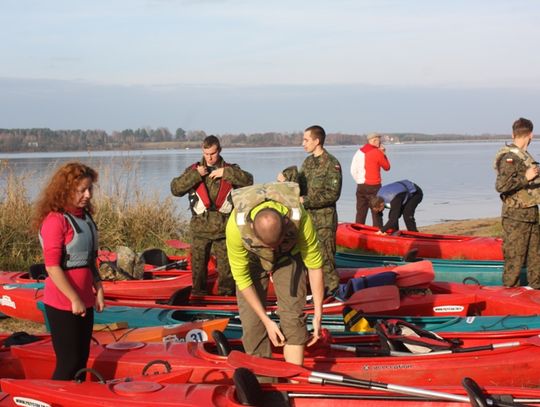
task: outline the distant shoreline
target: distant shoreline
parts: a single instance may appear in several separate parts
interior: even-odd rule
[[[142,145],[137,145],[129,147],[122,147],[107,149],[84,149],[62,150],[32,150],[4,151],[0,152],[0,159],[8,159],[1,157],[9,155],[41,154],[68,153],[72,152],[77,153],[82,153],[86,152],[90,155],[93,153],[114,152],[149,151],[164,151],[200,149],[200,142],[181,143],[177,142],[160,142],[158,143],[146,143]],[[446,144],[473,143],[488,143],[505,142],[509,140],[505,139],[483,139],[481,140],[438,140],[411,142],[389,143],[383,143],[387,146],[398,145]],[[234,145],[223,145],[223,147],[228,149],[235,148],[241,149],[256,148],[277,148],[282,147],[284,148],[301,147],[301,145],[266,145],[236,144]],[[363,143],[353,144],[338,144],[326,143],[325,147],[355,147]]]
[[[110,135],[106,132],[101,130],[61,130],[39,129],[0,129],[0,150],[6,153],[28,153],[51,152],[84,151],[92,152],[103,151],[126,151],[182,149],[200,148],[201,142],[208,135],[203,131],[183,132],[181,136],[173,134],[166,129],[153,130],[149,129],[125,130],[121,132],[114,131]],[[477,142],[484,143],[510,140],[510,135],[498,134],[466,135],[462,134],[430,134],[405,132],[399,133],[388,133],[380,132],[384,144],[390,145],[409,144],[460,143]],[[301,145],[302,132],[283,133],[279,132],[267,132],[248,134],[216,134],[220,139],[223,148],[241,148],[288,147]],[[363,145],[367,140],[365,134],[327,133],[325,145],[334,146]]]

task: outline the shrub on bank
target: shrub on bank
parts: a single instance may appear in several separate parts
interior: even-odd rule
[[[100,247],[114,250],[117,245],[127,246],[138,252],[156,247],[171,251],[164,243],[166,239],[179,239],[186,240],[187,222],[174,205],[172,197],[161,199],[155,191],[144,191],[136,182],[136,163],[126,164],[120,170],[112,171],[110,166],[96,168],[99,173],[99,181],[94,191],[95,218],[100,234]],[[42,262],[41,250],[37,236],[30,229],[30,221],[32,210],[32,202],[28,197],[27,184],[30,174],[16,175],[6,161],[0,165],[0,178],[4,180],[0,187],[0,270],[26,270],[32,264]],[[48,180],[44,178],[39,184],[44,185]],[[32,174],[34,178],[39,175]]]

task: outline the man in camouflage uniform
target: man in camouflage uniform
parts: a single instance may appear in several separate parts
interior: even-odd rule
[[[188,193],[192,216],[190,224],[192,239],[191,253],[192,257],[192,294],[197,295],[207,295],[207,266],[212,248],[217,259],[218,279],[218,295],[235,295],[235,284],[230,271],[225,241],[225,228],[229,215],[232,210],[232,201],[230,195],[233,188],[248,186],[254,182],[251,173],[242,170],[238,165],[226,163],[220,155],[221,149],[219,139],[213,135],[205,138],[202,144],[203,157],[201,161],[193,164],[186,169],[183,174],[171,180],[171,191],[174,196],[182,196]]]
[[[339,286],[339,278],[335,269],[337,217],[336,203],[340,196],[342,185],[342,175],[340,162],[324,148],[324,144],[326,135],[324,129],[320,126],[315,125],[305,129],[303,137],[303,146],[306,152],[310,154],[303,163],[299,173],[295,165],[286,169],[278,175],[278,181],[289,181],[298,182],[300,186],[300,200],[311,217],[319,238],[323,260],[325,287],[328,293],[334,292]]]
[[[539,174],[538,165],[527,150],[533,136],[533,125],[531,121],[523,117],[514,122],[512,135],[513,143],[500,149],[495,159],[494,166],[497,172],[496,189],[500,194],[502,201],[503,251],[505,262],[503,277],[503,284],[507,287],[519,286],[519,276],[521,268],[526,264],[527,270],[528,285],[536,289],[540,289],[540,233],[538,203],[540,203]]]

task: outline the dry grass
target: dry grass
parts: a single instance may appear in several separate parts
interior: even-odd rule
[[[15,176],[12,170],[9,166],[7,162],[0,162],[0,178],[5,180],[4,184],[0,192],[0,270],[16,269],[23,265],[28,265],[37,262],[41,255],[38,239],[29,229],[29,220],[31,216],[31,203],[27,196],[26,183],[31,174],[26,174],[22,176]]]
[[[100,175],[100,182],[95,191],[94,203],[96,210],[95,218],[100,234],[100,247],[113,249],[118,245],[125,245],[138,252],[155,247],[170,250],[164,242],[169,239],[186,239],[187,222],[174,206],[172,197],[161,199],[156,191],[143,191],[137,181],[137,170],[138,162],[125,161],[120,171],[112,171],[110,165],[97,169]],[[32,203],[28,198],[26,184],[30,176],[36,178],[37,174],[26,174],[15,176],[6,161],[0,167],[0,175],[5,181],[0,193],[0,270],[26,270],[30,265],[41,261],[41,251],[37,236],[29,229],[29,220],[31,216]],[[48,179],[43,179],[42,186]]]

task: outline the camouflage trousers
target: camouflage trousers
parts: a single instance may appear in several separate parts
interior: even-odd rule
[[[317,232],[323,263],[324,285],[327,293],[333,293],[339,286],[339,277],[337,273],[335,264],[336,242],[336,230],[325,226],[324,228],[318,228]]]
[[[503,248],[504,262],[503,285],[507,287],[515,287],[520,285],[519,275],[523,266],[527,266],[527,273],[528,285],[535,289],[540,289],[540,225],[537,223],[522,222],[506,218],[502,218],[503,234]]]
[[[235,283],[230,268],[228,260],[225,238],[215,239],[211,239],[197,236],[193,233],[191,249],[192,260],[192,293],[195,295],[204,295],[208,294],[208,289],[207,276],[208,272],[207,268],[212,250],[217,260],[218,284],[218,295],[235,295]]]

